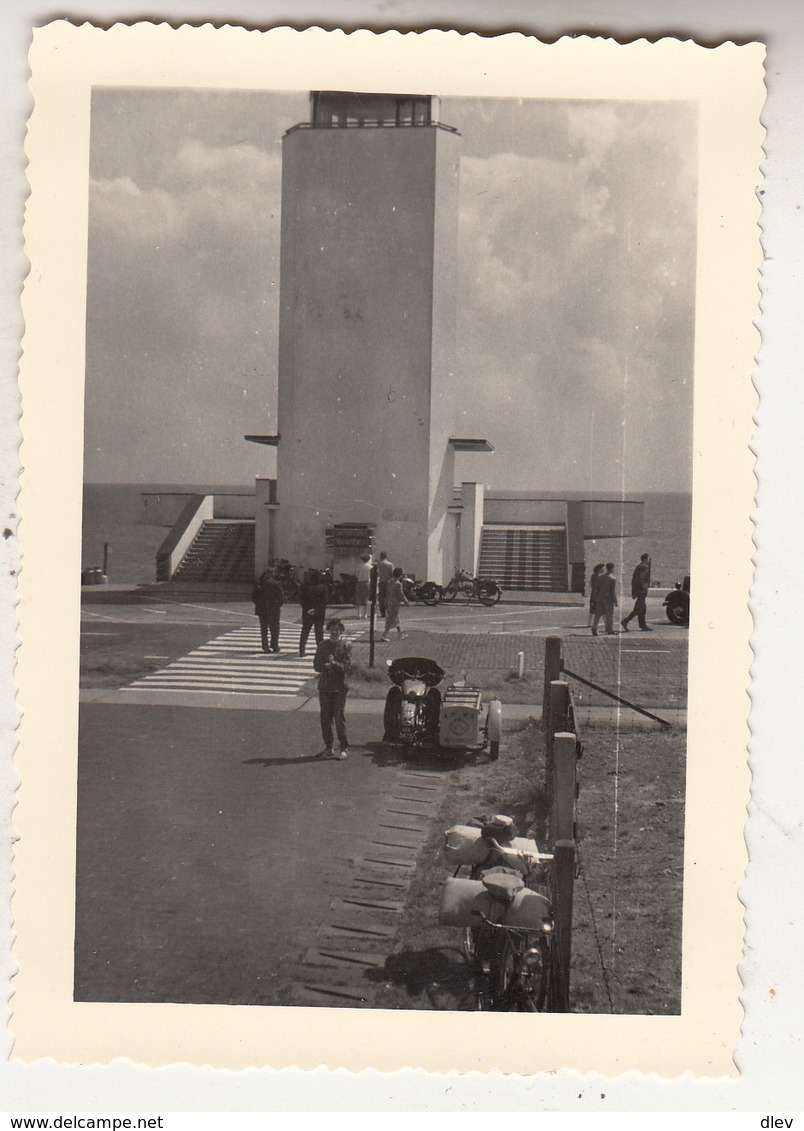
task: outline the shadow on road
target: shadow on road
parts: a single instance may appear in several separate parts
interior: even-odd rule
[[[327,764],[338,759],[319,757],[313,754],[294,757],[278,757],[250,758],[243,761],[242,765],[261,765],[267,767],[277,767],[307,764],[311,766],[315,766]]]
[[[476,989],[474,972],[459,951],[451,947],[437,947],[414,951],[404,951],[388,956],[383,967],[367,971],[367,980],[403,988],[411,998],[427,997],[431,1008],[439,1010],[448,1009],[470,1010],[476,1008]]]
[[[420,748],[381,742],[370,742],[350,749],[350,753],[370,757],[375,765],[382,767],[403,766],[412,770],[419,769],[435,772],[447,773],[464,766],[487,760],[487,756],[473,752],[468,753],[428,748]]]

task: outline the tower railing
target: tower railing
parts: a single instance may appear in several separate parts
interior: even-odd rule
[[[404,129],[410,128],[415,129],[437,128],[460,136],[460,131],[454,127],[436,120],[424,121],[406,120],[401,122],[391,118],[384,119],[366,119],[359,121],[313,122],[307,121],[299,123],[289,128],[285,133],[286,137],[299,130],[344,130],[385,128]]]

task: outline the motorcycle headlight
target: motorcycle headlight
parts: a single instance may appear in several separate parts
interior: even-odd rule
[[[542,963],[542,956],[541,951],[537,948],[529,948],[525,953],[523,957],[524,965],[529,968],[541,967]]]

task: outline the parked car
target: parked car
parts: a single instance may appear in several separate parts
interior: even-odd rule
[[[676,583],[675,587],[665,598],[663,604],[665,608],[667,617],[672,624],[685,626],[689,625],[690,605],[690,575],[686,575],[683,581]]]

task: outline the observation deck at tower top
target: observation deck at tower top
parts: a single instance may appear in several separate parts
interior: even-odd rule
[[[286,131],[285,137],[299,130],[314,129],[404,128],[433,127],[459,135],[458,130],[439,121],[440,99],[436,96],[329,91],[315,92],[310,93],[311,112],[309,121],[292,126]]]

